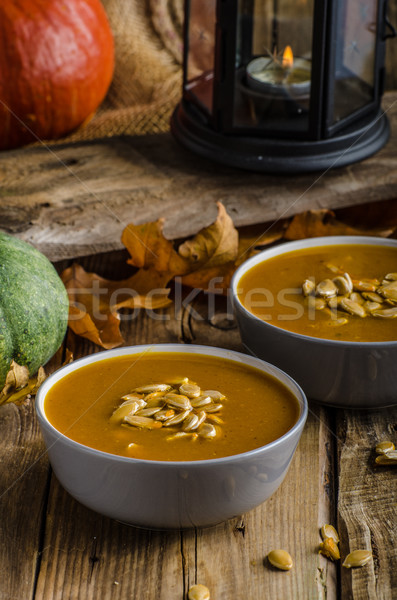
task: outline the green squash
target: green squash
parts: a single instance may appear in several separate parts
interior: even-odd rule
[[[68,297],[64,286],[51,262],[30,244],[0,232],[0,390],[3,388],[12,360],[28,368],[30,375],[35,374],[39,368],[49,360],[61,345],[67,328],[68,308]]]

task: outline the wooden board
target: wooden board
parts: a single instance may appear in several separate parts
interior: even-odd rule
[[[397,198],[397,173],[395,166],[397,151],[397,92],[389,92],[383,99],[391,124],[392,136],[388,144],[374,156],[360,163],[322,173],[293,176],[274,176],[247,172],[216,165],[181,148],[169,134],[129,138],[112,138],[83,143],[45,147],[31,147],[0,154],[0,230],[11,233],[31,242],[52,260],[80,256],[119,249],[121,232],[129,222],[140,223],[155,220],[162,216],[166,218],[165,235],[171,239],[192,235],[216,219],[216,201],[223,201],[236,226],[273,221],[310,209],[323,208],[339,208],[363,203]]]

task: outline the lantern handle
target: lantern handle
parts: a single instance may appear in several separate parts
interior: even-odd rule
[[[397,36],[397,32],[396,30],[389,20],[387,16],[385,16],[385,26],[389,28],[390,30],[390,32],[388,33],[384,33],[383,38],[383,40],[385,40],[389,38],[393,38]]]

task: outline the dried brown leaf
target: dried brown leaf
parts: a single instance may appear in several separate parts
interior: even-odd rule
[[[33,377],[29,377],[29,372],[27,366],[22,366],[13,361],[12,360],[6,379],[5,385],[0,392],[0,405],[7,403],[21,404],[25,400],[27,396],[36,393],[37,390],[46,377],[43,367],[40,367],[37,374]]]
[[[372,230],[357,228],[353,227],[344,222],[339,221],[332,210],[324,209],[318,210],[306,211],[293,217],[285,233],[285,239],[290,240],[305,239],[305,238],[336,235],[380,235],[386,237],[394,230],[390,229]]]
[[[182,280],[183,284],[190,287],[200,289],[211,292],[219,292],[226,294],[230,284],[233,275],[238,266],[265,247],[282,239],[285,223],[281,221],[274,224],[261,224],[239,228],[237,231],[238,237],[238,247],[237,256],[232,260],[211,268],[201,268],[183,277]]]
[[[86,272],[83,267],[74,263],[70,268],[66,269],[61,276],[69,296],[69,326],[73,332],[107,349],[121,345],[124,341],[120,331],[120,320],[117,311],[121,308],[145,308],[156,309],[166,306],[171,303],[168,298],[169,290],[153,288],[155,284],[161,285],[161,278],[149,277],[139,272],[128,279],[120,281],[114,281],[103,278],[94,273]],[[145,291],[140,293],[139,288]]]

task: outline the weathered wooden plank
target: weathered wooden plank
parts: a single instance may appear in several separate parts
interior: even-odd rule
[[[119,249],[121,231],[130,222],[139,223],[155,220],[160,216],[166,217],[165,233],[170,238],[187,237],[212,222],[216,216],[216,201],[223,201],[236,226],[273,221],[308,209],[345,207],[369,202],[397,198],[397,172],[394,164],[397,151],[397,92],[388,92],[383,99],[391,122],[392,136],[388,144],[376,155],[360,163],[323,173],[288,176],[278,176],[250,173],[216,165],[181,148],[168,133],[131,138],[107,138],[91,142],[45,147],[33,147],[5,152],[0,156],[0,230],[13,233],[31,242],[53,260]]]
[[[381,411],[359,412],[341,411],[338,421],[339,472],[338,525],[341,538],[341,554],[343,558],[350,551],[360,548],[372,550],[374,559],[364,567],[356,569],[341,568],[342,600],[393,600],[397,589],[397,571],[395,567],[397,559],[397,527],[396,474],[395,467],[374,467],[375,445],[386,438],[396,442],[397,426],[397,409],[389,408]]]
[[[37,565],[39,558],[39,547],[41,532],[43,508],[47,498],[47,485],[49,470],[45,449],[34,413],[34,402],[31,400],[18,407],[13,404],[0,406],[0,461],[1,465],[0,476],[0,600],[14,600],[33,598]]]
[[[87,509],[73,500],[53,478],[51,487],[45,538],[36,596],[39,600],[96,600],[100,598],[104,600],[139,598],[166,600],[173,598],[183,598],[182,558],[180,536],[178,532],[151,532],[134,528],[103,517]]]

